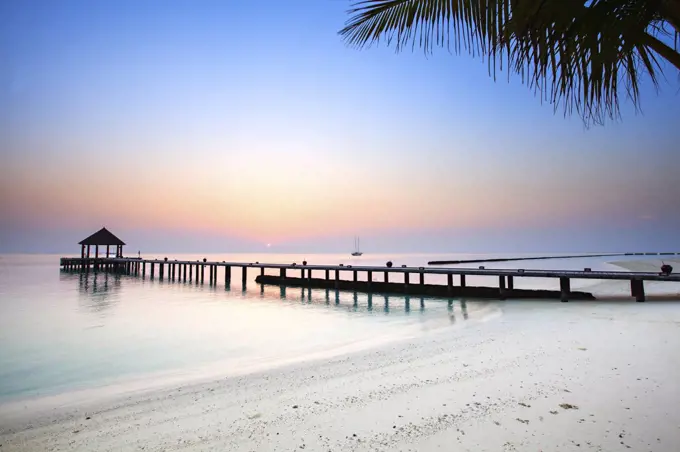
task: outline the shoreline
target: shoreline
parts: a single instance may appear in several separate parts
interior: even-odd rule
[[[224,377],[198,384],[185,384],[109,401],[92,401],[66,409],[50,409],[37,418],[26,412],[23,425],[18,419],[10,430],[3,420],[2,450],[35,451],[59,449],[115,451],[147,448],[169,450],[350,450],[354,451],[435,450],[441,446],[479,451],[518,450],[619,450],[621,442],[635,450],[671,451],[680,439],[680,414],[674,409],[680,398],[674,383],[680,376],[680,358],[675,351],[680,347],[680,306],[667,303],[617,303],[559,304],[545,311],[539,302],[498,304],[505,313],[457,328],[438,328],[377,347],[239,376]]]
[[[672,451],[680,441],[680,392],[674,383],[680,379],[680,303],[605,301],[598,300],[578,303],[548,303],[536,300],[468,301],[468,306],[481,314],[461,322],[461,306],[435,320],[416,325],[400,334],[382,337],[262,363],[219,365],[138,377],[141,387],[133,388],[129,382],[0,404],[0,444],[3,451],[121,451],[145,449],[173,451],[229,450],[240,451],[265,450],[433,451],[443,448],[477,451],[548,450],[637,450]],[[634,271],[657,265],[649,261],[622,261],[608,263]],[[679,302],[680,296],[667,295]]]

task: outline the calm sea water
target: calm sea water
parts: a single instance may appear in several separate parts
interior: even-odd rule
[[[321,356],[350,348],[365,347],[435,328],[459,327],[470,321],[501,313],[504,305],[501,301],[462,303],[458,300],[358,294],[321,290],[261,286],[253,282],[257,272],[251,271],[248,282],[242,287],[240,274],[234,269],[231,286],[225,287],[220,273],[217,287],[102,273],[81,274],[59,271],[59,256],[35,255],[0,256],[0,401],[53,394],[77,389],[102,386],[127,379],[216,368],[221,374],[238,371],[254,365],[269,366],[287,360]],[[285,263],[296,262],[380,265],[390,259],[397,265],[425,266],[427,260],[473,256],[399,255],[376,255],[354,258],[344,255],[168,255],[176,259]],[[523,262],[523,268],[574,268],[612,269],[603,258]],[[520,282],[517,287],[556,287],[557,282],[536,280]],[[495,278],[468,278],[469,284],[496,284]],[[486,267],[518,267],[517,263],[497,263]],[[443,283],[443,278],[432,276],[426,282]],[[142,257],[162,259],[166,255],[156,254]]]

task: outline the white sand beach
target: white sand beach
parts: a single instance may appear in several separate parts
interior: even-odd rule
[[[417,335],[374,348],[201,383],[185,384],[167,389],[108,397],[92,396],[89,400],[47,409],[39,401],[0,406],[0,451],[161,451],[267,451],[290,450],[333,451],[433,451],[437,450],[484,451],[676,451],[680,442],[680,302],[526,302],[482,303],[490,314],[463,322],[457,305],[453,325],[437,324]]]

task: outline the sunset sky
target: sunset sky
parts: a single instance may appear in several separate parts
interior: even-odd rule
[[[366,251],[591,251],[680,250],[680,83],[677,72],[669,71],[658,95],[647,80],[642,87],[643,115],[624,104],[623,121],[585,130],[580,117],[563,118],[516,79],[492,81],[483,60],[441,51],[427,57],[420,51],[399,53],[384,47],[359,51],[347,47],[337,33],[348,17],[346,0],[194,1],[64,1],[4,0],[0,10],[0,252],[78,252],[77,242],[104,225],[136,249],[160,251],[350,251],[353,235],[361,235]]]

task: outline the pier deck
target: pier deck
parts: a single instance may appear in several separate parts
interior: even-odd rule
[[[665,275],[649,272],[570,270],[497,269],[473,268],[359,266],[345,265],[312,265],[206,261],[168,260],[132,258],[71,258],[65,257],[60,259],[60,264],[63,269],[85,271],[93,270],[118,271],[160,279],[177,280],[192,281],[194,273],[196,282],[204,283],[206,266],[209,273],[208,283],[217,285],[217,269],[222,267],[225,284],[231,281],[231,269],[235,267],[240,269],[243,282],[246,282],[248,269],[260,269],[260,276],[264,277],[266,269],[279,270],[279,276],[266,278],[266,283],[285,285],[287,280],[293,283],[286,272],[299,272],[300,279],[314,285],[313,272],[324,272],[325,276],[324,281],[336,281],[335,288],[339,290],[352,290],[352,284],[346,283],[355,283],[354,290],[371,291],[375,273],[383,275],[382,282],[388,283],[391,274],[403,274],[404,283],[398,283],[404,287],[404,293],[417,294],[419,286],[425,288],[425,275],[447,275],[448,293],[452,295],[461,291],[454,291],[453,276],[459,276],[459,288],[466,288],[465,276],[493,276],[498,278],[498,298],[506,298],[514,289],[514,278],[549,278],[560,279],[559,299],[567,302],[571,296],[570,279],[621,280],[630,281],[632,297],[639,301],[645,301],[644,281],[665,281],[680,282],[680,274]],[[366,274],[366,281],[358,281],[358,273]],[[418,275],[420,280],[411,282],[410,275]],[[342,279],[341,275],[351,274],[352,280]]]

